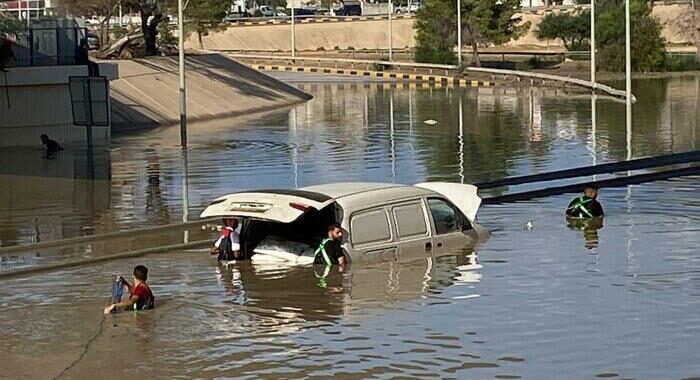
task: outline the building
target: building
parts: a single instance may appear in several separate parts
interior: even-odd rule
[[[20,0],[16,1],[0,1],[0,12],[4,13],[19,19],[26,20],[28,17],[30,20],[44,16],[52,15],[57,4],[57,0]]]

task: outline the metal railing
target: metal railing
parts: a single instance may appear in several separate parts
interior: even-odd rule
[[[227,53],[230,57],[245,59],[256,59],[272,61],[297,61],[328,62],[343,63],[353,65],[370,65],[392,67],[399,70],[403,67],[418,68],[423,68],[431,70],[445,70],[445,75],[449,75],[450,71],[458,70],[458,66],[452,65],[392,61],[372,60],[365,60],[338,58],[307,57],[299,56],[294,57],[288,56],[264,55],[255,55]],[[523,78],[536,79],[563,83],[583,87],[609,95],[618,98],[626,98],[626,92],[609,86],[580,79],[542,73],[513,70],[476,67],[465,67],[464,71],[515,77],[519,80]],[[636,102],[635,96],[631,95],[632,102]],[[224,50],[217,50],[221,52],[227,52]]]

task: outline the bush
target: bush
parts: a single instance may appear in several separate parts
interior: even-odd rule
[[[693,55],[670,55],[666,57],[666,71],[694,71],[700,69],[700,66],[695,56]]]
[[[536,35],[538,39],[547,40],[554,40],[558,39],[562,41],[566,49],[570,51],[586,50],[590,48],[589,41],[591,31],[590,26],[590,11],[570,13],[549,13],[543,18],[536,31]]]
[[[423,63],[448,64],[455,64],[457,61],[457,56],[452,50],[448,49],[442,49],[430,47],[422,46],[417,46],[415,53],[415,61]]]
[[[157,46],[164,48],[170,48],[178,46],[178,38],[174,36],[167,22],[160,22],[157,27],[158,34],[157,35]]]
[[[665,42],[661,35],[661,26],[658,20],[651,15],[651,9],[644,0],[630,0],[632,70],[638,72],[648,72],[662,70],[665,66]],[[598,51],[597,64],[604,70],[619,72],[625,69],[625,16],[624,3],[608,2],[601,10],[597,18],[596,35]]]

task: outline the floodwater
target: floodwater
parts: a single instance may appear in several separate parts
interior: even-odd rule
[[[603,226],[569,226],[561,214],[572,194],[481,208],[479,221],[493,231],[493,236],[473,253],[456,248],[447,254],[349,268],[319,280],[311,269],[243,265],[221,270],[204,251],[179,251],[0,280],[0,379],[167,378],[311,378],[598,379],[700,379],[700,199],[700,176],[602,190],[601,199],[607,214]],[[115,136],[110,150],[98,150],[89,166],[84,152],[70,147],[53,160],[42,159],[40,149],[0,151],[0,248],[182,221],[184,197],[188,219],[194,219],[212,198],[241,189],[304,186],[335,181],[364,180],[410,183],[432,180],[475,182],[638,157],[698,149],[700,80],[695,77],[635,81],[636,103],[631,131],[626,131],[624,105],[608,99],[597,99],[595,123],[591,116],[591,96],[559,90],[490,88],[457,90],[442,88],[398,88],[383,84],[297,83],[316,98],[305,104],[245,119],[191,127],[189,152],[181,154],[177,128]],[[147,264],[158,307],[154,311],[101,316],[114,273],[127,274],[136,263]],[[126,246],[104,242],[68,252],[48,249],[0,256],[0,271],[93,256]],[[531,188],[526,185],[482,192],[483,197]]]

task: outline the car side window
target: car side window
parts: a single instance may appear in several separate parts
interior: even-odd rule
[[[393,207],[393,212],[397,227],[399,237],[403,239],[427,236],[428,230],[422,204],[418,202],[415,203],[403,204]]]
[[[437,235],[446,234],[452,232],[460,231],[462,219],[459,212],[450,204],[443,199],[433,198],[429,198],[428,203],[435,225]]]
[[[373,243],[390,242],[392,238],[389,223],[388,215],[384,209],[373,210],[362,212],[352,216],[351,225],[350,238],[354,246]]]

